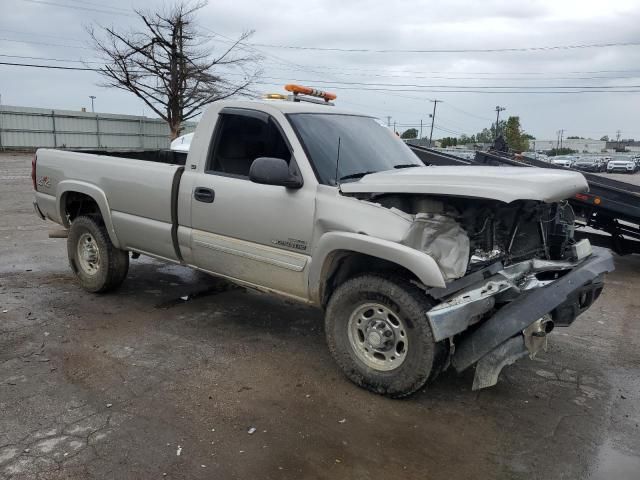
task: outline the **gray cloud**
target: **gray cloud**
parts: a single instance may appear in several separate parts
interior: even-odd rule
[[[442,93],[426,88],[416,92],[379,92],[351,89],[336,82],[432,85],[497,86],[583,86],[640,85],[640,46],[610,48],[498,53],[343,53],[264,48],[264,77],[258,91],[279,91],[286,81],[310,80],[313,85],[330,90],[334,81],[339,105],[383,117],[388,115],[401,125],[427,123],[432,98],[442,99],[436,118],[438,136],[448,135],[447,130],[471,134],[489,125],[496,104],[506,106],[506,114],[519,115],[526,130],[541,138],[553,138],[557,129],[564,128],[568,135],[599,137],[622,129],[624,136],[640,138],[640,93],[541,94],[531,93]],[[610,2],[544,1],[522,2],[487,0],[481,2],[458,0],[375,2],[362,1],[310,0],[298,7],[281,0],[266,3],[250,0],[235,2],[213,2],[201,12],[201,25],[230,38],[245,30],[255,29],[254,43],[369,49],[465,49],[564,45],[639,41],[640,3],[623,0]],[[134,16],[91,11],[93,2],[96,10],[131,9],[131,2],[117,0],[101,5],[95,0],[80,1],[54,0],[75,8],[13,0],[9,9],[5,3],[0,25],[0,54],[51,58],[92,60],[83,26],[94,22],[126,28],[134,26]],[[0,66],[0,93],[4,104],[76,109],[89,105],[88,95],[97,95],[98,111],[142,114],[144,104],[125,92],[97,87],[100,79],[93,72],[71,72]],[[163,5],[163,1],[133,2],[133,6],[148,8]],[[567,73],[635,69],[635,72],[581,74]],[[214,54],[228,45],[219,39],[211,43]],[[1,61],[52,63],[36,60],[24,60],[0,57]]]

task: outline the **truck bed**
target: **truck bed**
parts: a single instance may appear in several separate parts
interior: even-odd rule
[[[49,149],[39,149],[36,154],[37,160],[38,204],[44,215],[55,221],[64,225],[67,219],[61,218],[62,205],[65,201],[65,191],[82,192],[98,200],[104,218],[111,218],[112,225],[107,225],[111,233],[115,235],[120,248],[152,253],[162,258],[176,260],[176,254],[173,244],[172,229],[177,212],[172,207],[176,199],[180,174],[185,167],[167,162],[173,157],[155,151],[137,152],[112,152],[99,154]]]

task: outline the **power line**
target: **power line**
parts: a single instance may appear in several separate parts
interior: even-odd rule
[[[404,92],[427,93],[468,93],[491,94],[571,94],[594,93],[640,93],[640,89],[630,90],[568,90],[562,91],[546,90],[530,90],[526,91],[508,90],[473,90],[469,89],[455,90],[429,89],[430,90],[410,89],[394,89],[380,88],[358,87],[354,87],[334,86],[333,89],[344,90],[370,91],[385,92]],[[262,83],[266,85],[277,85],[272,83]]]
[[[485,71],[481,72],[471,71],[464,72],[454,71],[427,71],[405,70],[400,70],[391,73],[420,74],[442,74],[453,73],[463,75],[502,75],[507,72],[489,72]],[[325,70],[339,70],[342,72],[346,70],[351,71],[356,71],[364,73],[371,72],[379,72],[380,70],[363,69],[362,66],[376,67],[380,65],[376,64],[364,64],[358,67],[341,66],[339,67],[328,65],[317,65],[317,68]],[[602,70],[580,71],[554,72],[554,73],[565,74],[587,74],[610,73],[638,73],[640,70],[636,69],[627,69],[625,70]],[[517,72],[508,72],[513,75],[524,75],[528,76],[533,75],[545,75],[548,73],[537,71],[519,71]]]
[[[26,31],[9,29],[2,27],[2,32],[12,33],[20,35],[27,35],[30,37],[38,36],[39,37],[47,37],[56,38],[64,40],[68,40],[81,43],[87,43],[84,41],[76,38],[57,35],[41,33],[39,32],[30,32]]]
[[[462,90],[448,90],[436,89],[438,90],[400,89],[372,88],[366,87],[347,87],[336,85],[333,89],[367,91],[384,92],[390,93],[397,92],[441,93],[458,93],[521,94],[567,94],[590,93],[640,93],[639,89],[631,90],[595,90],[597,89],[581,90],[549,91],[534,90],[526,91],[505,90],[501,91],[464,89]],[[84,71],[100,71],[100,69],[93,68],[50,65],[31,64],[8,62],[0,62],[0,65],[15,66],[37,68]],[[267,85],[277,85],[272,83],[256,82],[256,84]],[[635,86],[624,87],[627,88],[639,88]],[[573,87],[577,89],[583,87]],[[603,87],[593,87],[596,88],[605,88]],[[551,87],[555,89],[560,87]]]
[[[596,80],[619,79],[625,79],[640,78],[640,75],[624,75],[575,77],[567,76],[556,76],[532,78],[508,76],[504,76],[487,78],[470,78],[467,76],[453,76],[431,75],[426,76],[408,75],[405,74],[401,75],[375,73],[365,73],[368,71],[359,71],[350,73],[344,72],[339,73],[340,76],[359,76],[389,78],[433,79],[454,80],[470,80],[474,81],[491,80],[498,80],[536,81],[541,79],[548,80]],[[455,75],[470,75],[473,73],[461,72],[450,72]]]
[[[357,53],[487,53],[510,52],[544,51],[561,50],[617,47],[636,46],[640,45],[640,42],[616,42],[589,44],[559,45],[555,46],[527,47],[494,48],[492,49],[377,49],[355,48],[321,47],[317,47],[290,45],[283,45],[246,42],[247,45],[265,48],[276,48],[298,50],[329,51],[332,52]]]
[[[430,88],[433,87],[440,87],[444,88],[444,86],[437,86],[409,84],[352,82],[339,80],[333,81],[310,79],[301,79],[298,81],[305,81],[319,83],[333,84],[338,83],[371,86],[409,86]],[[101,64],[104,62],[89,61],[70,59],[66,59],[0,54],[1,57],[62,62],[89,64]],[[542,86],[536,86],[520,85],[512,87],[504,86],[488,86],[476,85],[462,86],[446,85],[446,87],[457,88],[556,88],[552,85]],[[565,77],[545,78],[542,80],[561,79],[607,79],[630,78],[640,78],[639,76],[632,76],[630,77]],[[415,78],[453,79],[462,80],[496,80],[495,78],[489,79],[469,79],[461,77],[411,77]],[[557,88],[601,88],[597,86],[574,87],[560,86]],[[290,78],[274,77],[262,77],[266,78],[286,81]],[[618,88],[618,86],[603,86],[602,88]],[[17,40],[5,39],[9,41],[24,42],[21,40]],[[406,78],[406,76],[388,76],[391,77]],[[619,86],[619,88],[627,88],[627,86]],[[47,45],[55,45],[48,43],[41,43]],[[510,78],[514,80],[522,80],[517,78]],[[386,75],[378,75],[376,76],[386,77]],[[59,37],[63,39],[69,37]],[[480,117],[482,120],[487,118]],[[349,74],[340,74],[344,76]],[[30,41],[27,43],[35,43]],[[500,78],[503,80],[508,78]],[[461,109],[457,109],[463,112]]]
[[[131,14],[131,10],[129,9],[102,4],[95,3],[86,1],[87,0],[66,0],[73,2],[101,8],[106,8],[112,10],[117,10]]]
[[[346,81],[332,81],[316,79],[304,79],[300,78],[296,81],[326,84],[355,85],[371,87],[406,87],[431,89],[432,88],[446,88],[465,89],[469,88],[480,89],[490,88],[499,89],[542,89],[547,88],[570,89],[607,89],[630,88],[640,88],[640,85],[624,85],[586,86],[554,86],[539,86],[521,85],[507,86],[489,85],[485,86],[479,85],[475,86],[463,85],[453,85],[449,84],[443,85],[400,84],[396,83],[374,83]],[[265,79],[286,80],[280,77],[274,77],[264,76]]]
[[[78,60],[68,59],[62,59],[43,57],[24,56],[16,55],[12,55],[0,54],[0,57],[11,58],[23,59],[32,60],[39,60],[59,62],[65,62],[87,64],[102,64],[105,62],[89,61]]]
[[[109,14],[116,15],[126,16],[130,16],[130,13],[126,13],[122,12],[105,10],[96,8],[86,7],[74,5],[68,5],[49,1],[45,0],[22,0],[22,1],[31,3],[47,5],[78,10],[78,9],[83,10]]]
[[[30,64],[20,63],[4,62],[0,62],[0,65],[4,65],[26,67],[38,68],[51,69],[69,70],[82,71],[99,71],[99,69],[82,67],[73,67],[53,65],[46,65]]]
[[[54,46],[68,48],[83,49],[88,50],[92,50],[92,48],[82,46],[74,45],[57,44],[48,42],[41,42],[30,40],[20,40],[4,38],[0,38],[0,41],[4,41],[18,43],[32,44],[50,46]]]

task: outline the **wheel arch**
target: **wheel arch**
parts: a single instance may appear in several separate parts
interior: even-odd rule
[[[112,221],[110,208],[105,192],[96,186],[82,181],[67,180],[59,183],[56,191],[57,205],[57,209],[61,222],[66,228],[70,228],[70,218],[72,219],[79,214],[86,213],[95,213],[96,208],[105,225],[108,234],[112,243],[117,248],[121,247],[119,243]],[[88,201],[88,203],[82,206],[83,211],[71,211],[72,203],[78,201]]]
[[[407,276],[427,286],[441,288],[446,286],[444,278],[441,271],[432,257],[424,253],[401,244],[368,236],[363,234],[340,232],[330,232],[321,237],[312,259],[312,263],[309,276],[310,296],[315,303],[325,306],[332,291],[343,281],[357,274],[365,272],[380,272],[393,271]]]

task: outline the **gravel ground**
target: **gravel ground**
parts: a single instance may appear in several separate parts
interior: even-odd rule
[[[23,479],[149,479],[154,478],[289,479],[451,478],[524,479],[637,479],[640,468],[640,338],[639,257],[616,258],[617,270],[610,276],[600,300],[570,328],[558,329],[551,335],[548,352],[505,369],[498,386],[477,393],[470,390],[473,372],[443,374],[434,385],[405,400],[391,400],[365,392],[345,380],[331,360],[324,343],[321,313],[309,308],[240,288],[193,271],[142,258],[132,262],[129,278],[115,294],[88,295],[76,285],[67,264],[65,241],[46,237],[51,224],[40,221],[32,211],[28,155],[6,154],[0,156],[0,478]],[[185,302],[180,297],[196,293],[201,294]]]

